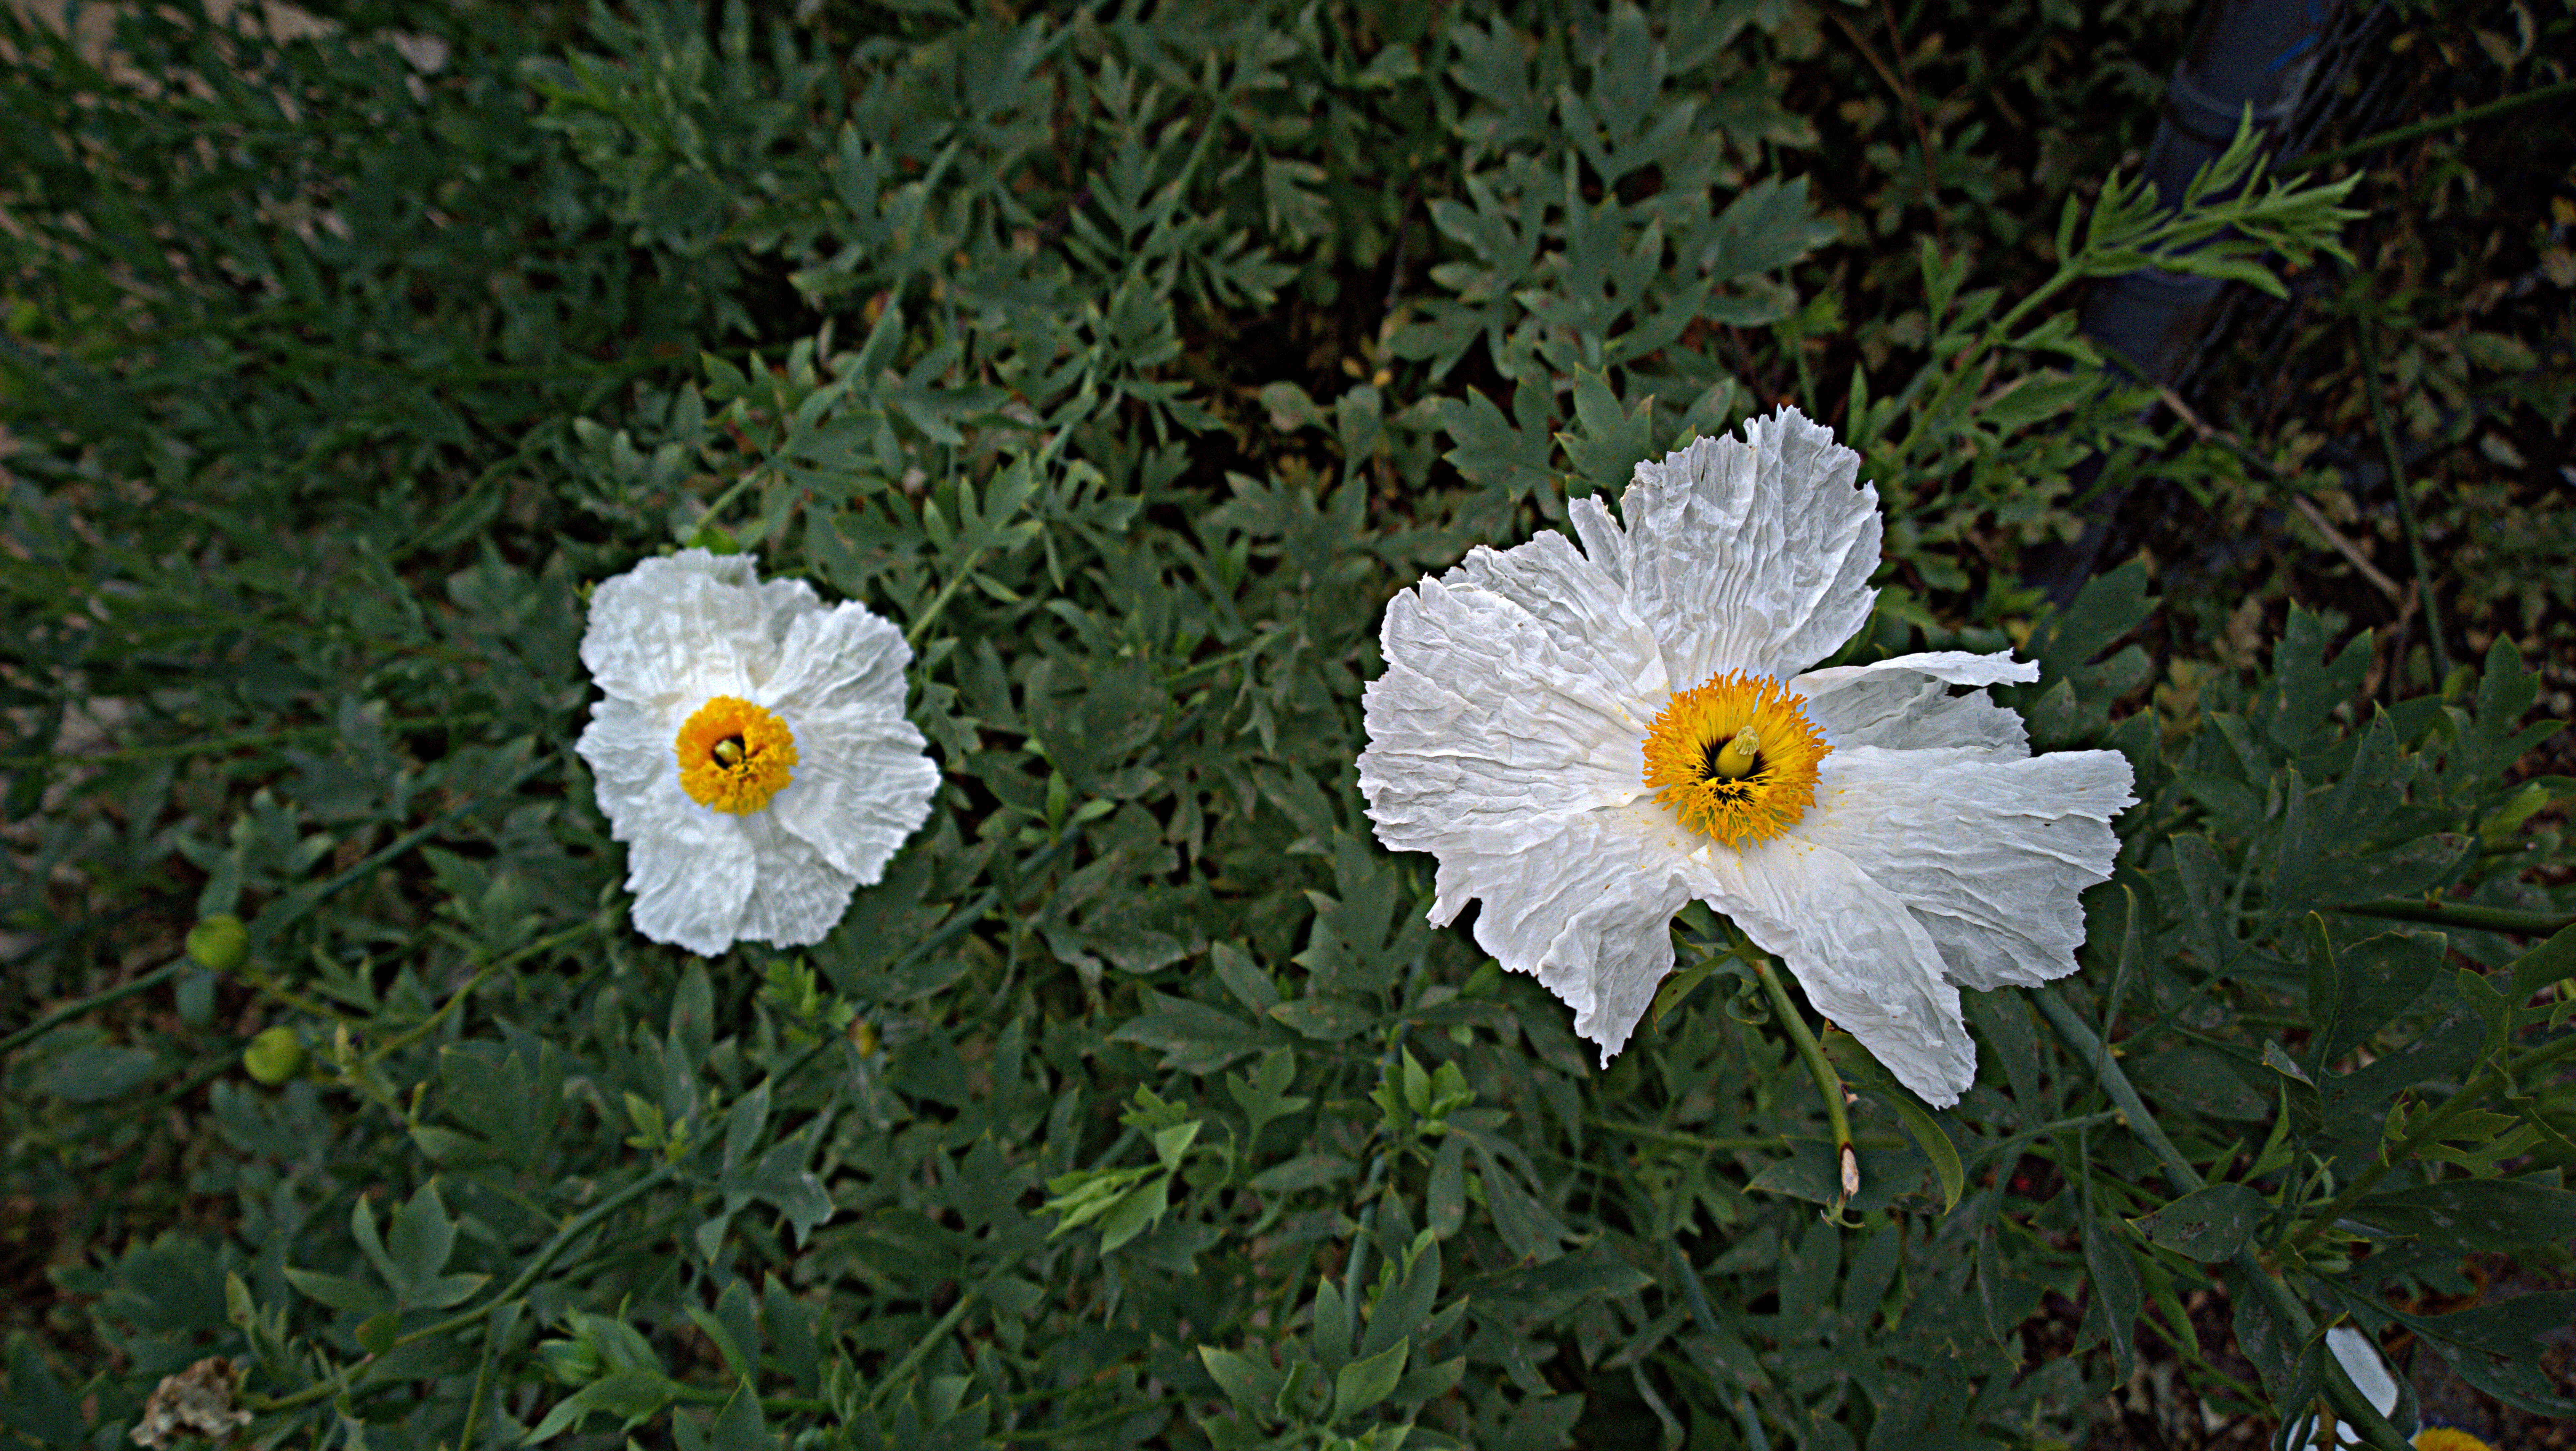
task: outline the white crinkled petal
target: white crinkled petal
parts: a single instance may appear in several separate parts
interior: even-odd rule
[[[612,695],[593,704],[590,720],[574,747],[593,772],[595,794],[617,840],[630,839],[626,822],[639,819],[646,796],[666,780],[676,792],[677,766],[673,745],[677,725],[669,714]]]
[[[1874,487],[1854,487],[1860,456],[1792,407],[1746,422],[1744,440],[1704,438],[1662,460],[1640,462],[1620,504],[1627,524],[1622,548],[1594,551],[1627,579],[1634,608],[1660,643],[1669,676],[1678,689],[1730,670],[1785,679],[1833,652],[1865,624],[1875,596],[1866,583],[1880,559],[1881,526]],[[1588,541],[1599,531],[1591,521],[1577,519],[1578,530]]]
[[[1858,1040],[1909,1089],[1937,1108],[1952,1105],[1974,1080],[1974,1049],[1962,1019],[1957,989],[1942,976],[1942,959],[1932,939],[1904,904],[1842,853],[1791,835],[1738,854],[1722,848],[1710,852],[1702,874],[1706,900],[1791,969],[1815,1009]]]
[[[600,583],[593,591],[580,655],[594,680],[607,695],[665,705],[684,696],[747,695],[771,676],[794,616],[820,607],[810,588],[795,580],[750,584],[750,556],[715,556],[704,550],[688,550],[671,557],[642,560],[633,570]]]
[[[1554,822],[1548,836],[1526,842],[1454,843],[1440,853],[1433,921],[1447,923],[1471,896],[1481,900],[1474,937],[1505,969],[1531,974],[1574,1011],[1575,1032],[1599,1045],[1602,1064],[1623,1047],[1673,962],[1670,918],[1692,894],[1682,856],[1649,840],[1634,808],[1615,808]]]
[[[904,673],[913,655],[896,626],[853,602],[794,614],[787,623],[777,668],[763,683],[758,702],[775,709],[836,710],[857,706],[901,712],[907,689]]]
[[[789,785],[773,798],[768,813],[782,829],[811,846],[831,867],[865,885],[876,884],[893,852],[927,820],[941,778],[937,766],[923,754],[924,737],[901,712],[899,699],[894,709],[856,704],[822,712],[800,711],[788,720],[798,742],[799,760]]]
[[[729,586],[755,591],[762,620],[762,633],[774,646],[787,640],[793,621],[803,615],[820,611],[823,607],[814,589],[803,580],[784,578],[762,581],[757,574],[757,552],[721,556],[702,548],[690,548],[668,557],[669,564],[707,576]],[[756,676],[752,683],[761,685],[765,679]]]
[[[1368,745],[1357,761],[1360,785],[1381,842],[1398,849],[1446,851],[1450,842],[1499,830],[1509,836],[1545,835],[1551,820],[1629,801],[1644,792],[1642,739],[1649,722],[1633,711],[1614,667],[1560,648],[1549,627],[1500,593],[1428,579],[1390,601],[1381,636],[1387,671],[1363,692]]]
[[[2019,714],[1995,704],[1982,690],[1952,697],[1948,685],[1984,686],[2037,679],[2037,665],[2013,660],[2009,653],[1928,652],[1873,663],[1808,672],[1789,681],[1789,690],[1806,698],[1808,711],[1834,747],[1869,745],[1913,749],[1960,747],[2027,755],[2027,734]]]
[[[1570,520],[1591,566],[1623,591],[1629,588],[1626,533],[1598,494],[1568,502]]]
[[[759,583],[757,564],[759,556],[754,552],[720,555],[701,547],[692,547],[645,562],[669,567],[704,576],[727,586],[741,588],[756,588]]]
[[[1675,687],[1665,677],[1661,650],[1655,638],[1629,606],[1623,580],[1591,561],[1561,534],[1542,532],[1513,549],[1498,551],[1480,545],[1440,578],[1448,587],[1470,586],[1496,594],[1516,605],[1543,628],[1563,659],[1584,662],[1606,688],[1636,698],[1656,698]],[[1589,501],[1595,514],[1600,512],[1598,501]]]
[[[576,749],[593,771],[595,793],[615,839],[628,847],[627,889],[636,897],[630,921],[644,936],[712,957],[739,937],[738,922],[752,889],[756,855],[733,821],[692,802],[680,787],[669,738],[675,728],[664,713],[612,697],[596,703]]]
[[[1829,848],[1846,857],[1908,908],[1939,948],[1948,980],[1966,987],[2030,986],[2072,973],[2085,928],[2078,897],[2083,888],[2108,878],[2119,846],[2108,819],[2133,802],[2130,763],[2116,751],[2073,751],[2014,758],[1977,750],[1899,750],[1852,746],[1825,758],[1816,807],[1784,838]]]
[[[771,688],[776,669],[783,667],[791,638],[799,622],[826,612],[826,608],[812,587],[802,579],[776,579],[760,582],[758,589],[764,633],[778,648],[771,657],[772,667],[754,677],[752,684],[765,689]],[[855,609],[865,613],[864,607],[846,603],[834,609]],[[903,658],[907,664],[911,656],[907,647]]]
[[[675,769],[669,790],[649,792],[630,826],[611,833],[628,844],[627,888],[635,897],[630,920],[637,931],[655,941],[675,944],[706,957],[720,954],[742,936],[741,919],[762,868],[736,819],[706,810],[679,791]]]
[[[816,850],[833,868],[865,885],[880,880],[886,860],[927,818],[940,773],[924,755],[925,739],[903,714],[910,649],[895,626],[852,602],[800,614],[791,621],[778,669],[760,694],[759,703],[778,711],[796,737],[799,759],[790,782],[768,809],[784,829]]]
[[[836,869],[816,847],[790,831],[769,812],[756,812],[735,818],[758,863],[756,873],[734,929],[734,937],[783,947],[808,945],[824,938],[846,911],[858,881],[852,874]]]

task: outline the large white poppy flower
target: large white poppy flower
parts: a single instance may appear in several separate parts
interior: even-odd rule
[[[910,650],[894,626],[854,602],[827,609],[801,580],[757,581],[753,557],[692,549],[644,562],[594,589],[580,656],[604,693],[575,748],[590,765],[613,838],[628,843],[634,926],[647,937],[711,957],[741,939],[794,947],[819,941],[844,914],[856,886],[877,883],[892,852],[925,820],[940,777],[903,710]]]
[[[1707,439],[1636,469],[1616,522],[1597,498],[1571,504],[1576,544],[1551,531],[1503,552],[1479,546],[1451,570],[1393,598],[1381,630],[1386,673],[1367,687],[1360,783],[1381,842],[1437,856],[1435,926],[1482,898],[1475,937],[1506,968],[1532,974],[1575,1010],[1575,1028],[1608,1058],[1624,1045],[1674,958],[1668,921],[1688,899],[1705,901],[1790,967],[1816,1008],[1858,1039],[1924,1100],[1946,1107],[1973,1081],[1974,1054],[1956,990],[2042,982],[2072,972],[2083,930],[2078,891],[2107,877],[2118,846],[2107,821],[2133,800],[2130,765],[2114,751],[2029,754],[2023,723],[1980,687],[2036,679],[2037,667],[2003,654],[1938,652],[1800,674],[1858,632],[1870,615],[1882,531],[1874,488],[1854,486],[1860,457],[1793,408],[1745,424],[1744,439]]]

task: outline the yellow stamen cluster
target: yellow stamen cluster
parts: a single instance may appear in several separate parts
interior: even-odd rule
[[[1655,789],[1657,802],[1677,809],[1682,825],[1734,848],[1781,836],[1813,806],[1821,759],[1830,752],[1819,729],[1803,714],[1804,697],[1789,694],[1776,680],[1730,672],[1673,695],[1652,723],[1643,743],[1646,785]]]
[[[798,755],[791,730],[775,713],[731,695],[709,699],[682,725],[674,744],[682,788],[691,799],[717,812],[745,814],[764,809],[775,795],[790,783]]]

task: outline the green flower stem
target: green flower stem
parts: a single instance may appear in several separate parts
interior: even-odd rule
[[[1774,1150],[1778,1147],[1778,1136],[1707,1137],[1619,1122],[1587,1114],[1583,1121],[1589,1126],[1640,1139],[1653,1144],[1703,1153]]]
[[[243,1039],[217,1039],[223,1045],[216,1056],[199,1066],[178,1082],[164,1088],[140,1106],[135,1115],[136,1121],[148,1121],[180,1100],[216,1079],[240,1071],[241,1049],[248,1041]]]
[[[968,554],[906,633],[906,643],[918,651],[929,627],[944,610],[957,591],[980,562],[985,550],[979,545]]]
[[[262,968],[247,962],[235,972],[246,984],[261,994],[299,1012],[326,1021],[339,1022],[339,1015],[334,1010],[279,983]]]
[[[456,1444],[460,1451],[470,1451],[475,1445],[475,1432],[490,1390],[491,1373],[498,1348],[497,1341],[503,1338],[504,1333],[487,1332],[479,1351],[476,1372],[462,1424]]]
[[[1170,689],[1198,674],[1223,667],[1259,653],[1278,638],[1276,630],[1264,630],[1251,643],[1184,667],[1164,681],[1165,688]]]
[[[942,925],[908,949],[887,972],[898,975],[969,932],[1009,894],[1004,887],[994,887],[981,894],[974,902],[952,913]],[[1037,848],[1018,864],[1015,875],[1021,879],[1035,873],[1059,856],[1079,848],[1085,834],[1079,826],[1069,826],[1062,836]],[[1194,727],[1205,708],[1202,704],[1185,713],[1164,738],[1138,757],[1138,764],[1149,766],[1159,761],[1165,743]],[[781,1076],[783,1082],[804,1066],[825,1044],[818,1044]]]
[[[2410,123],[2304,159],[2283,170],[2285,175],[2297,175],[2341,161],[2355,158],[2382,147],[2396,145],[2556,98],[2576,90],[2576,81],[2564,81],[2481,105]]]
[[[343,891],[350,884],[438,834],[438,830],[475,808],[480,799],[467,799],[389,841],[357,863],[313,888],[305,904],[309,911]],[[335,1022],[340,1015],[293,990],[246,961],[237,971],[243,981],[293,1009]],[[292,892],[282,892],[249,928],[253,947],[273,934],[273,930],[259,930],[281,903],[305,890],[300,887]],[[503,794],[516,789],[546,766],[546,758],[536,758],[500,788]],[[0,1052],[5,1052],[9,1044],[0,1044]]]
[[[2375,326],[2366,312],[2355,315],[2355,340],[2361,366],[2361,383],[2383,454],[2408,550],[2437,683],[2448,678],[2452,668],[2431,570],[2425,553],[2397,437],[2380,390]]]
[[[194,892],[166,889],[116,908],[95,913],[35,936],[29,944],[0,960],[0,972],[31,963],[70,942],[124,923],[138,916],[194,900]]]
[[[1678,1240],[1668,1238],[1665,1242],[1686,1304],[1693,1319],[1704,1334],[1715,1340],[1724,1338],[1697,1270],[1680,1247]]]
[[[508,797],[555,758],[537,755],[507,781],[497,783],[488,793],[471,795],[317,886],[295,888],[277,896],[250,925],[254,948],[272,936],[279,928],[436,835],[439,831],[490,800]],[[290,903],[301,906],[289,911]]]
[[[2504,1066],[2492,1068],[2469,1081],[2440,1106],[2418,1122],[2393,1150],[2383,1151],[2312,1218],[2306,1228],[2289,1242],[2292,1253],[2302,1252],[2390,1172],[2440,1136],[2450,1124],[2509,1082],[2576,1053],[2576,1034],[2571,1034],[2526,1052]]]
[[[365,1055],[364,1063],[374,1065],[433,1032],[457,1010],[474,989],[496,972],[539,953],[568,944],[596,930],[598,923],[594,918],[531,943],[484,964],[434,1012],[420,1023],[386,1040]]]
[[[2080,1059],[2094,1068],[2098,1081],[2126,1119],[2128,1127],[2164,1166],[2169,1177],[2186,1193],[2205,1187],[2205,1181],[2186,1156],[2168,1139],[2132,1084],[2088,1024],[2051,990],[2031,990],[2029,997]]]
[[[484,1321],[504,1305],[522,1297],[580,1235],[611,1214],[665,1182],[676,1173],[676,1166],[666,1163],[567,1222],[513,1281],[481,1306],[397,1337],[393,1344],[396,1348],[427,1339],[442,1337]],[[372,1354],[349,1363],[325,1379],[292,1394],[274,1399],[255,1395],[243,1398],[242,1407],[258,1414],[284,1410],[337,1395],[378,1359]]]
[[[148,990],[170,980],[192,964],[193,960],[183,955],[163,966],[121,985],[65,1004],[42,1016],[26,1027],[0,1039],[0,1054],[4,1054],[40,1037],[63,1023],[99,1008]]]
[[[880,1379],[867,1404],[872,1408],[881,1403],[890,1390],[914,1372],[945,1339],[958,1328],[971,1308],[981,1299],[990,1279],[961,1293],[958,1299],[933,1327],[923,1335],[906,1355]]]
[[[1381,1187],[1391,1166],[1392,1145],[1382,1144],[1372,1156],[1359,1196],[1368,1201],[1358,1216],[1345,1265],[1344,1302],[1351,1342],[1358,1343],[1369,1246],[1378,1220]],[[1396,1082],[1410,1025],[1399,1020],[1378,1060],[1381,1082]],[[1418,959],[1413,975],[1417,981],[1422,970]]]
[[[1046,1442],[1063,1439],[1145,1414],[1182,1404],[1184,1397],[1171,1396],[1131,1406],[1116,1407],[1081,1420],[1031,1430],[995,1431],[989,1439],[991,1443],[1006,1446],[1012,1443]],[[1047,1394],[1052,1397],[1060,1394],[1052,1389]]]
[[[98,752],[0,757],[0,769],[51,769],[206,754],[283,742],[318,735],[337,735],[337,726],[318,724],[216,739],[133,747]],[[482,722],[493,718],[493,712],[472,712],[453,715],[391,720],[381,723],[383,730],[407,732]]]
[[[916,943],[887,972],[895,976],[973,928],[1003,895],[999,888],[989,891],[972,906],[952,915],[941,929]],[[837,1043],[856,1049],[845,1032],[821,1034],[772,1075],[781,1087],[794,1083],[808,1066]],[[1022,871],[1034,870],[1065,848],[1079,842],[1079,829],[1033,853],[1022,865]]]
[[[2028,994],[2078,1059],[2093,1065],[2100,1085],[2122,1110],[2132,1133],[2155,1154],[2172,1180],[2186,1192],[2205,1187],[2205,1179],[2162,1130],[2122,1070],[2084,1020],[2050,990],[2039,989]],[[2410,1451],[2409,1443],[2353,1383],[2336,1356],[2322,1356],[2326,1395],[2338,1416],[2349,1422],[2368,1444],[2386,1451]],[[2251,1249],[2240,1250],[2230,1261],[2275,1319],[2288,1331],[2288,1339],[2303,1349],[2318,1332],[2304,1305]]]
[[[700,530],[718,526],[714,524],[717,515],[750,486],[759,480],[766,470],[764,466],[757,466],[746,471],[703,507],[694,527]]]
[[[364,634],[344,624],[304,619],[300,604],[251,609],[232,609],[198,595],[145,589],[132,594],[94,596],[126,611],[167,610],[195,615],[193,622],[156,624],[134,634],[138,643],[166,643],[275,625],[287,626],[307,636],[373,647],[397,654],[429,656],[465,664],[486,665],[489,658],[461,648]],[[48,596],[87,597],[91,582],[74,571],[33,561],[12,560],[13,581],[44,586]],[[102,550],[103,555],[145,575],[155,571],[155,563],[112,550]],[[116,752],[101,755],[65,758],[75,762],[120,759]],[[10,764],[48,758],[8,757]]]
[[[665,1163],[567,1222],[516,1278],[482,1306],[401,1336],[394,1343],[398,1346],[442,1336],[478,1323],[503,1305],[523,1296],[570,1246],[573,1240],[596,1224],[674,1176],[677,1167]]]
[[[1856,1164],[1843,1085],[1779,979],[1777,966],[1765,955],[1752,955],[1749,960],[1824,1099],[1835,1146],[1835,1186],[1826,1211],[1828,1217],[1838,1217],[1850,1198],[1841,1178],[1846,1160]]]
[[[1977,1148],[1965,1158],[1965,1166],[1973,1167],[2026,1143],[2036,1141],[2063,1132],[2079,1130],[2123,1120],[2127,1117],[2122,1110],[2112,1109],[2091,1114],[2074,1116],[2054,1121]]]
[[[1381,1199],[1379,1193],[1390,1164],[1389,1154],[1383,1147],[1373,1157],[1359,1195],[1369,1200],[1362,1208],[1353,1231],[1345,1265],[1344,1306],[1350,1340],[1356,1345],[1360,1337],[1369,1247],[1376,1227]]]
[[[906,951],[888,971],[889,976],[899,974],[969,932],[1005,898],[1005,888],[995,887],[989,889],[969,905],[952,914],[941,926]],[[1061,837],[1038,848],[1017,865],[1017,875],[1023,878],[1040,870],[1057,856],[1076,849],[1084,838],[1081,827],[1070,827]]]
[[[1788,350],[1798,378],[1799,400],[1804,406],[1822,409],[1816,400],[1811,367],[1804,344],[1807,340],[1803,310],[1793,309],[1778,326],[1786,338]]]
[[[2534,937],[2549,937],[2576,923],[2576,914],[2535,912],[2467,904],[2413,900],[2379,900],[2323,909],[2342,915],[2364,916],[2453,927],[2465,930],[2505,933]]]
[[[755,1396],[756,1401],[765,1412],[777,1413],[828,1414],[835,1410],[833,1403],[819,1398]],[[672,1382],[673,1391],[679,1398],[700,1404],[722,1405],[731,1401],[738,1392],[734,1390]]]
[[[528,365],[477,365],[425,366],[396,359],[373,358],[341,350],[311,346],[272,334],[248,338],[251,347],[270,351],[291,362],[326,367],[340,367],[450,385],[547,382],[583,378],[616,378],[661,367],[680,366],[684,359],[632,356],[607,362]]]

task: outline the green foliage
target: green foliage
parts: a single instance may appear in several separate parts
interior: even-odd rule
[[[2567,782],[2510,774],[2550,730],[2511,647],[2386,710],[2357,708],[2371,648],[2298,611],[2263,670],[2204,678],[2186,719],[2145,711],[2147,572],[2128,566],[2036,621],[2004,590],[1959,624],[1960,550],[2060,531],[2065,475],[2088,450],[2131,468],[2154,443],[2073,330],[2065,288],[2227,233],[2186,265],[2262,284],[2261,255],[2334,255],[2344,184],[2249,186],[2241,147],[2173,217],[2118,180],[2062,211],[2052,278],[2009,298],[1936,242],[1919,249],[1926,358],[1894,387],[1856,371],[1841,407],[1891,510],[1882,608],[1849,657],[2024,643],[2043,677],[2017,695],[2037,745],[2122,749],[2140,775],[2118,878],[2090,897],[2086,972],[2044,993],[1970,994],[1982,1079],[1954,1111],[1923,1107],[1832,1031],[1862,1190],[1844,1206],[1834,1131],[1733,939],[1697,907],[1650,1026],[1604,1070],[1547,995],[1426,922],[1429,864],[1375,845],[1351,773],[1384,598],[1477,543],[1511,544],[1654,453],[1768,407],[1724,349],[1760,329],[1804,371],[1846,304],[1790,276],[1833,232],[1776,158],[1813,138],[1774,71],[1816,38],[1803,6],[1709,2],[1530,18],[1492,8],[1175,6],[1019,17],[985,6],[698,8],[656,1],[543,32],[499,7],[408,9],[446,48],[436,65],[371,19],[291,42],[215,25],[193,4],[120,16],[114,76],[43,31],[0,17],[0,420],[7,424],[8,950],[3,1191],[52,1225],[8,1319],[0,1440],[59,1447],[121,1438],[160,1379],[212,1354],[239,1358],[254,1438],[364,1447],[1369,1446],[2062,1444],[2133,1359],[2142,1318],[2221,1405],[2293,1416],[2321,1394],[2320,1325],[2405,1326],[2502,1401],[2560,1407],[2527,1356],[2551,1296],[2434,1315],[2471,1251],[2523,1252],[2571,1233],[2565,902],[2523,882]],[[737,552],[894,618],[918,654],[910,706],[944,772],[932,820],[813,949],[689,958],[628,931],[620,860],[571,745],[589,697],[576,649],[590,583],[687,544]],[[2183,1296],[2223,1293],[2263,1398],[2204,1363]]]

